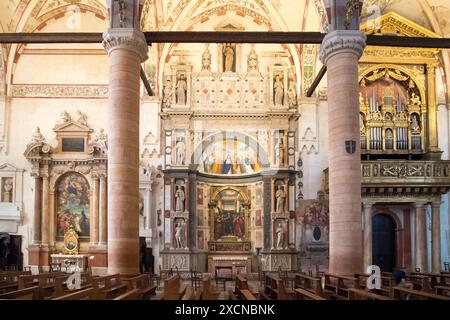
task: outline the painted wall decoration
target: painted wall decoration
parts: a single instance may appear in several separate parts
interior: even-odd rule
[[[197,243],[198,249],[203,250],[204,250],[204,231],[202,230],[198,230],[198,234]]]
[[[296,235],[302,240],[296,242],[304,245],[315,244],[328,244],[329,228],[329,215],[328,202],[320,197],[314,200],[302,200],[296,215],[297,232],[301,234]]]
[[[255,217],[255,226],[258,227],[262,226],[261,210],[256,210]]]
[[[225,139],[213,143],[206,147],[202,157],[202,166],[200,166],[200,170],[206,173],[214,174],[227,175],[249,174],[259,172],[262,167],[261,162],[257,154],[253,149],[243,142],[238,140],[230,140]]]
[[[63,176],[57,185],[56,205],[57,207],[57,237],[63,237],[67,230],[72,227],[78,234],[82,238],[88,238],[90,235],[90,214],[89,191],[89,185],[87,180],[81,175],[77,173],[70,173]]]

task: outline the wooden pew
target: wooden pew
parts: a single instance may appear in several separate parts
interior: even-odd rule
[[[294,291],[287,290],[284,285],[284,281],[278,277],[273,275],[266,275],[264,292],[260,294],[263,299],[272,300],[292,300],[294,297]]]
[[[49,298],[53,298],[61,296],[67,294],[76,290],[81,290],[89,288],[93,286],[93,278],[91,272],[84,272],[80,273],[81,283],[81,284],[79,289],[69,290],[67,287],[67,281],[70,275],[70,274],[58,277],[55,278],[55,284],[53,293],[51,297]]]
[[[40,290],[39,286],[34,286],[32,287],[28,287],[28,288],[11,291],[6,293],[0,294],[0,300],[5,299],[27,300],[36,300],[40,298]]]
[[[190,287],[189,286],[186,290],[186,291],[181,300],[201,300],[202,298],[202,291],[200,290],[195,291],[194,288]]]
[[[405,298],[409,300],[449,300],[450,302],[450,297],[448,296],[439,295],[429,292],[417,290],[413,290],[397,286],[393,288],[394,296],[395,299],[405,299]]]
[[[348,297],[348,289],[353,288],[360,289],[359,279],[354,277],[342,276],[335,275],[329,274],[325,274],[325,283],[324,288],[326,293],[330,293],[332,298],[343,300],[346,300]]]
[[[385,276],[381,276],[381,288],[379,289],[375,289],[369,290],[369,291],[374,293],[392,297],[393,295],[393,289],[396,285],[395,279],[391,277]],[[365,289],[366,289],[366,286],[367,280],[370,276],[371,275],[363,274],[355,274],[355,276],[358,280],[360,288]]]
[[[113,300],[142,300],[142,293],[140,289],[132,289],[114,298]]]
[[[238,298],[244,300],[257,300],[257,299],[253,294],[253,293],[246,289],[242,289],[238,291],[240,292],[239,293]]]
[[[152,281],[149,274],[143,274],[131,278],[125,279],[128,285],[128,290],[137,289],[139,289],[142,294],[142,298],[145,299],[149,299],[150,294],[151,295],[155,295],[157,287]]]
[[[218,290],[216,285],[211,285],[211,281],[210,277],[204,277],[202,281],[202,300],[218,300],[219,294],[220,296],[220,291]]]
[[[183,296],[184,295],[187,288],[187,285],[181,283],[181,279],[179,275],[174,275],[164,280],[164,290],[163,299],[166,300],[180,300]]]
[[[235,286],[234,295],[236,295],[238,299],[251,300],[255,300],[258,295],[258,293],[256,292],[252,292],[249,285],[247,280],[243,275],[239,274],[235,276]],[[247,292],[243,293],[242,291],[248,291],[248,294]]]
[[[348,293],[348,299],[351,300],[393,300],[393,298],[386,296],[374,293],[366,290],[353,288],[349,288],[347,289]]]
[[[298,300],[326,300],[325,298],[310,291],[299,287],[294,290],[295,294],[295,299]]]
[[[91,288],[84,289],[82,290],[78,290],[59,297],[54,298],[51,300],[98,300],[98,289],[93,287]]]
[[[121,277],[120,279],[120,274],[114,274],[110,275],[94,278],[93,282],[93,286],[98,289],[98,293],[99,299],[106,299],[113,298],[125,292],[128,284],[122,282]]]
[[[428,292],[432,292],[432,290],[430,280],[428,276],[421,275],[407,274],[405,279],[412,281],[414,285],[414,289]]]
[[[433,288],[435,289],[435,294],[439,295],[448,296],[450,295],[450,286],[448,285],[437,285]]]
[[[322,288],[322,280],[321,278],[309,276],[304,274],[296,273],[295,276],[295,288],[300,288],[304,290],[306,290],[318,296],[327,298],[327,296],[324,292]],[[328,297],[329,299],[329,294]]]

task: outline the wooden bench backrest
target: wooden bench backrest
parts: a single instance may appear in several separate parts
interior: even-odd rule
[[[400,298],[400,293],[402,293],[407,295],[408,294],[413,297],[419,297],[424,299],[433,300],[449,300],[450,302],[450,296],[446,296],[438,295],[434,294],[434,293],[417,290],[411,290],[406,288],[398,287],[394,287],[393,290],[394,294],[394,298]],[[411,299],[414,300],[414,298]]]
[[[69,293],[59,297],[54,298],[51,300],[97,300],[98,294],[98,292],[96,288],[89,288],[81,290],[80,290]]]
[[[295,281],[296,287],[300,287],[314,292],[316,294],[322,296],[323,294],[322,286],[322,282],[321,278],[312,277],[307,275],[301,274],[295,274]]]
[[[235,284],[236,288],[240,289],[241,290],[247,290],[249,289],[247,279],[241,275],[236,275]]]
[[[120,295],[112,300],[139,300],[143,297],[142,296],[140,289],[132,289],[121,295]]]
[[[219,295],[219,292],[217,291],[215,286],[211,285],[211,279],[208,277],[204,277],[202,281],[202,299],[205,300],[217,300]]]
[[[180,276],[176,274],[171,276],[164,280],[164,300],[178,300],[183,296],[180,296],[181,281]]]
[[[32,286],[34,287],[30,287],[9,292],[1,294],[0,295],[0,299],[9,299],[24,300],[28,300],[39,299],[39,293],[40,287],[38,286]]]

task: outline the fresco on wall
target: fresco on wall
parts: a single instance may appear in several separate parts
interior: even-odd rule
[[[201,169],[204,173],[227,175],[249,174],[259,172],[262,166],[259,158],[255,151],[243,142],[236,140],[228,140],[224,139],[213,143],[206,148],[202,158],[203,165]]]
[[[89,237],[90,233],[89,223],[90,225],[89,216],[90,212],[89,203],[89,185],[86,179],[81,175],[77,173],[70,173],[62,177],[57,186],[57,204],[57,237],[63,237],[66,231],[71,227],[76,231],[81,238],[85,237]]]

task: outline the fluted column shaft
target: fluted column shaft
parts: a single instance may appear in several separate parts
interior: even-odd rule
[[[42,196],[42,181],[41,177],[35,176],[34,179],[34,218],[33,229],[34,227],[33,234],[33,244],[37,245],[40,244],[41,238],[41,232],[42,200],[41,202]]]
[[[41,240],[43,245],[49,245],[49,229],[50,221],[49,192],[50,192],[49,185],[49,177],[45,175],[42,179],[42,216],[41,223],[42,221],[41,228]]]

